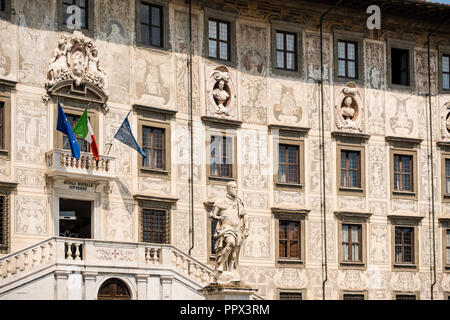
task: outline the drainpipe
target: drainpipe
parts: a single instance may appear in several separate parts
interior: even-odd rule
[[[436,284],[436,256],[435,233],[435,215],[434,192],[434,170],[433,155],[432,136],[433,128],[432,117],[431,94],[431,70],[430,43],[431,35],[441,27],[445,24],[450,21],[450,19],[448,19],[439,25],[434,29],[428,33],[427,38],[428,65],[428,97],[429,129],[428,136],[429,162],[429,166],[431,174],[431,208],[430,217],[432,224],[432,251],[433,261],[430,267],[431,279],[431,285],[430,289],[431,299],[432,301],[434,298],[434,287]]]
[[[190,212],[189,225],[190,243],[190,247],[188,253],[190,256],[194,245],[194,207],[193,184],[193,124],[192,87],[192,0],[188,0],[189,4],[189,44],[188,67],[189,80],[188,89],[189,118],[190,140],[190,160],[189,183],[189,192]]]
[[[323,24],[323,20],[326,15],[332,10],[338,6],[343,0],[339,0],[336,4],[321,15],[320,20],[320,61],[321,65],[320,72],[320,82],[319,80],[321,94],[320,105],[319,119],[320,141],[321,174],[321,206],[323,226],[323,250],[322,275],[323,279],[322,284],[322,299],[325,300],[326,299],[325,292],[325,287],[328,280],[327,263],[327,246],[326,235],[327,237],[326,228],[326,210],[325,165],[325,157],[324,130],[324,114],[323,91]]]

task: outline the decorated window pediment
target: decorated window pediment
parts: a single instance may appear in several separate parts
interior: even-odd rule
[[[86,101],[95,102],[101,104],[106,111],[107,109],[106,104],[109,94],[106,74],[99,64],[98,50],[93,41],[78,31],[74,31],[73,34],[63,34],[59,40],[57,46],[53,51],[53,55],[49,62],[46,85],[47,95],[43,100],[48,101],[50,97],[64,97]]]

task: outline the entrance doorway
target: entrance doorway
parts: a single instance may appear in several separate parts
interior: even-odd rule
[[[64,237],[81,238],[91,238],[91,209],[92,202],[88,201],[75,200],[71,199],[66,199],[60,198],[59,203],[59,235]]]
[[[104,282],[100,288],[98,293],[97,300],[131,300],[130,292],[128,288],[124,282],[116,278],[112,278]]]

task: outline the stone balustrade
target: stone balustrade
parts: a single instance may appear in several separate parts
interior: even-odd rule
[[[198,286],[207,284],[212,280],[213,274],[212,269],[184,253],[171,245],[128,242],[106,241],[100,240],[53,237],[30,247],[11,254],[6,255],[0,258],[0,289],[11,281],[20,279],[21,275],[26,276],[54,266],[61,268],[68,268],[91,267],[96,268],[121,267],[139,269],[143,273],[150,273],[154,270],[171,270],[192,281],[196,282]]]
[[[55,261],[55,251],[56,243],[55,238],[53,238],[39,243],[33,246],[5,256],[0,259],[0,279],[7,279],[13,276],[17,277],[21,274],[32,269],[36,269],[39,267],[51,264]]]
[[[46,153],[45,159],[49,176],[60,175],[79,177],[85,175],[88,179],[89,177],[96,178],[107,178],[111,179],[115,177],[115,158],[107,156],[100,155],[98,161],[96,161],[91,153],[82,152],[79,159],[72,157],[70,150],[54,149]]]

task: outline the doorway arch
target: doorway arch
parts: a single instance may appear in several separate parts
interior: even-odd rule
[[[105,281],[100,287],[97,297],[98,300],[131,300],[131,294],[129,289],[127,285],[122,281],[116,278],[112,278]]]

